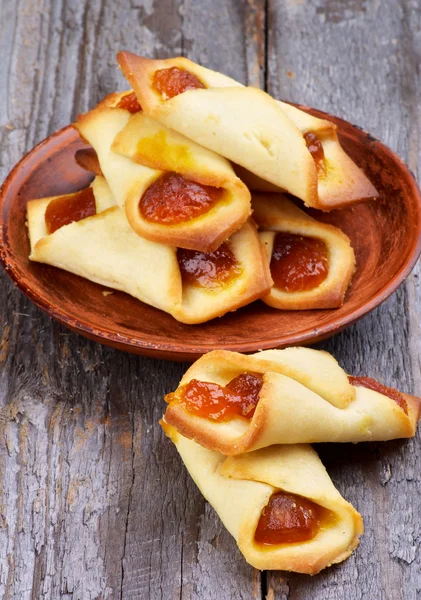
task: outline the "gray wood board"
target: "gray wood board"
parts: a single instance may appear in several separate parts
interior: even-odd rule
[[[246,564],[228,533],[192,483],[171,444],[164,439],[157,422],[163,410],[162,395],[175,388],[186,366],[137,357],[102,347],[65,330],[28,302],[2,272],[0,326],[0,597],[9,599],[180,598],[184,599],[349,599],[414,600],[421,596],[420,509],[419,441],[317,447],[338,488],[364,515],[366,532],[353,558],[314,577],[275,573],[261,574]],[[286,1],[242,0],[126,0],[122,1],[0,0],[0,176],[1,180],[25,151],[112,91],[128,87],[115,65],[115,52],[125,48],[154,57],[182,54],[252,85],[266,86],[275,96],[326,110],[361,125],[396,150],[417,174],[420,157],[420,103],[421,9],[419,1],[341,0]],[[320,346],[333,352],[349,373],[376,376],[387,384],[421,394],[418,266],[401,289],[367,318]]]

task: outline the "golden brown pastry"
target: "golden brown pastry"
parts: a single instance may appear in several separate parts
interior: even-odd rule
[[[214,250],[244,224],[251,213],[249,191],[236,175],[228,161],[146,116],[142,111],[131,112],[124,103],[124,99],[131,96],[128,92],[109,96],[95,108],[79,118],[75,126],[84,139],[88,141],[97,153],[101,171],[106,179],[119,206],[124,208],[131,227],[141,236],[153,241],[184,248],[209,252]]]
[[[106,286],[126,292],[144,302],[168,312],[181,322],[191,324],[204,322],[238,308],[266,294],[272,283],[263,251],[254,224],[248,221],[213,253],[204,253],[172,247],[147,240],[136,234],[129,225],[124,210],[117,206],[104,178],[96,177],[92,186],[75,194],[30,201],[27,206],[29,235],[31,244],[30,259],[56,266]]]
[[[255,192],[253,196],[252,206],[254,211],[253,217],[260,229],[259,236],[265,248],[272,272],[274,284],[269,294],[261,299],[274,308],[290,310],[297,310],[321,308],[335,308],[342,305],[355,268],[355,256],[348,237],[340,230],[330,225],[320,222],[303,212],[283,194],[268,193],[264,194]],[[79,151],[78,163],[90,170],[98,170],[99,166],[91,150]]]
[[[354,162],[343,149],[338,139],[337,128],[334,123],[313,116],[287,103],[276,101],[281,107],[284,112],[299,129],[304,137],[308,148],[316,164],[318,176],[318,199],[315,208],[325,211],[344,207],[355,202],[377,198],[378,194],[377,190],[361,169]],[[237,174],[252,191],[280,191],[268,186],[268,182],[255,177],[252,173],[236,169]]]
[[[126,292],[144,302],[171,313],[180,301],[181,293],[181,284],[175,249],[143,239],[134,233],[128,223],[123,210],[117,206],[106,182],[102,177],[96,177],[91,187],[74,194],[30,201],[27,207],[29,236],[31,245],[30,259],[39,262],[47,263],[108,287]],[[80,208],[85,210],[75,210],[75,202],[82,193]],[[94,207],[89,209],[89,194],[94,200]]]
[[[128,52],[120,52],[117,57],[124,74],[134,89],[146,113],[203,145],[225,156],[242,167],[238,173],[250,189],[264,191],[284,190],[300,198],[308,205],[324,210],[330,210],[358,201],[378,197],[378,192],[362,171],[343,150],[337,138],[336,127],[332,122],[314,117],[286,103],[280,102],[253,88],[245,88],[229,77],[202,67],[183,57],[163,60],[152,60],[140,57]],[[285,117],[293,127],[287,125]],[[275,109],[281,109],[282,116]]]
[[[414,436],[420,412],[420,399],[387,387],[369,378],[349,378],[333,357],[327,353],[306,348],[289,348],[282,350],[268,350],[249,356],[227,351],[216,351],[206,354],[192,365],[182,379],[176,392],[167,395],[166,400],[169,404],[163,419],[185,436],[212,450],[228,455],[235,455],[276,444],[293,444],[298,443],[383,441]]]
[[[138,57],[131,53],[121,52],[117,57],[124,74],[132,86],[146,114],[209,149],[252,171],[262,178],[292,193],[313,206],[317,200],[317,169],[301,133],[270,96],[261,90],[239,86],[222,87],[212,85],[219,75],[181,58],[156,61]],[[163,80],[168,73],[169,81]]]
[[[314,574],[328,566],[345,560],[358,545],[363,526],[361,516],[337,491],[315,451],[308,445],[274,446],[234,457],[228,457],[205,448],[181,435],[166,423],[162,423],[165,432],[175,445],[187,469],[201,492],[215,510],[223,523],[234,538],[247,562],[257,569],[283,570]]]
[[[259,236],[265,247],[274,284],[269,294],[261,300],[275,308],[289,310],[301,310],[339,307],[343,305],[345,294],[350,284],[355,268],[355,256],[348,237],[339,229],[331,225],[320,222],[306,214],[292,203],[284,194],[262,194],[254,193],[252,205],[254,218],[259,228]]]

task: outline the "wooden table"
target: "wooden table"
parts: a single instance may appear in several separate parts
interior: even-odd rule
[[[318,447],[319,452],[340,492],[364,515],[366,532],[356,553],[343,564],[312,578],[276,572],[260,573],[245,563],[234,542],[191,481],[171,444],[165,440],[157,422],[163,411],[163,394],[174,389],[187,365],[140,358],[102,347],[67,331],[34,307],[2,273],[0,296],[0,597],[7,599],[157,599],[384,600],[415,600],[421,597],[421,486],[419,441]],[[116,66],[115,53],[124,48],[153,57],[184,55],[249,84],[267,88],[274,96],[320,108],[361,125],[398,152],[416,174],[420,155],[421,111],[420,107],[421,3],[417,0],[95,0],[0,0],[0,175],[2,179],[25,151],[112,91],[127,87]],[[418,267],[398,292],[367,318],[320,346],[334,353],[349,373],[377,377],[387,384],[421,395],[419,351],[421,342]]]

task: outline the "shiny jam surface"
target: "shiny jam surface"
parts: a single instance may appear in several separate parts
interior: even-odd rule
[[[96,214],[96,208],[95,199],[92,188],[90,187],[78,192],[67,198],[57,198],[51,201],[48,205],[45,214],[45,221],[48,233],[51,234],[65,225],[81,220]]]
[[[155,89],[166,99],[172,98],[186,91],[205,87],[202,83],[193,73],[177,67],[172,67],[170,68],[162,69],[155,72],[153,82]]]
[[[134,92],[132,92],[122,97],[116,106],[117,108],[121,108],[127,110],[133,114],[141,111],[142,109],[140,104]]]
[[[148,221],[168,225],[172,225],[191,220],[209,211],[222,197],[224,189],[199,184],[189,180],[174,172],[168,172],[161,176],[150,185],[141,198],[139,204],[139,209],[143,217]]]
[[[227,285],[240,275],[242,269],[235,256],[226,242],[221,245],[213,252],[207,253],[179,248],[177,251],[177,256],[183,284],[210,289],[217,290]]]
[[[327,248],[323,241],[286,232],[278,232],[275,237],[270,266],[272,276],[276,288],[288,292],[299,292],[311,290],[320,285],[328,275],[329,265]]]
[[[398,404],[407,415],[408,411],[407,403],[403,395],[396,389],[385,386],[374,379],[369,377],[357,377],[349,376],[348,378],[350,383],[354,386],[358,386],[367,388],[377,392],[390,398]]]
[[[194,379],[182,386],[175,392],[167,395],[165,400],[169,402],[175,401],[182,404],[187,410],[195,415],[215,421],[227,421],[237,415],[251,419],[255,411],[259,398],[260,391],[263,383],[263,376],[259,374],[243,373],[229,382],[225,387],[215,383],[204,382]]]
[[[300,496],[282,491],[273,493],[267,505],[263,508],[255,533],[255,541],[261,544],[272,545],[289,543],[304,542],[313,538],[318,532],[322,516],[323,508],[309,500]]]
[[[319,139],[315,134],[311,132],[304,133],[304,138],[308,149],[312,156],[316,164],[317,170],[319,175],[325,174],[326,170],[324,152],[322,143]]]

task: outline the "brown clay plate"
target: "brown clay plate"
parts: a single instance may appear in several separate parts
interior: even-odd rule
[[[357,269],[343,307],[339,309],[306,311],[278,311],[258,302],[202,325],[185,325],[177,322],[169,315],[120,292],[104,296],[104,287],[53,267],[28,261],[29,245],[25,223],[26,202],[30,199],[67,193],[81,189],[90,182],[91,176],[75,164],[74,154],[83,144],[71,126],[59,131],[39,144],[16,165],[3,185],[0,195],[0,258],[7,273],[15,283],[32,301],[65,326],[93,340],[125,351],[174,360],[193,360],[209,350],[221,348],[244,352],[315,342],[330,336],[348,326],[383,302],[400,284],[411,271],[420,253],[421,213],[421,197],[413,175],[393,152],[364,131],[340,119],[316,110],[299,106],[315,116],[330,119],[338,125],[340,141],[347,152],[365,171],[380,192],[380,199],[325,214],[317,212],[317,218],[340,227],[351,239],[357,257]]]

